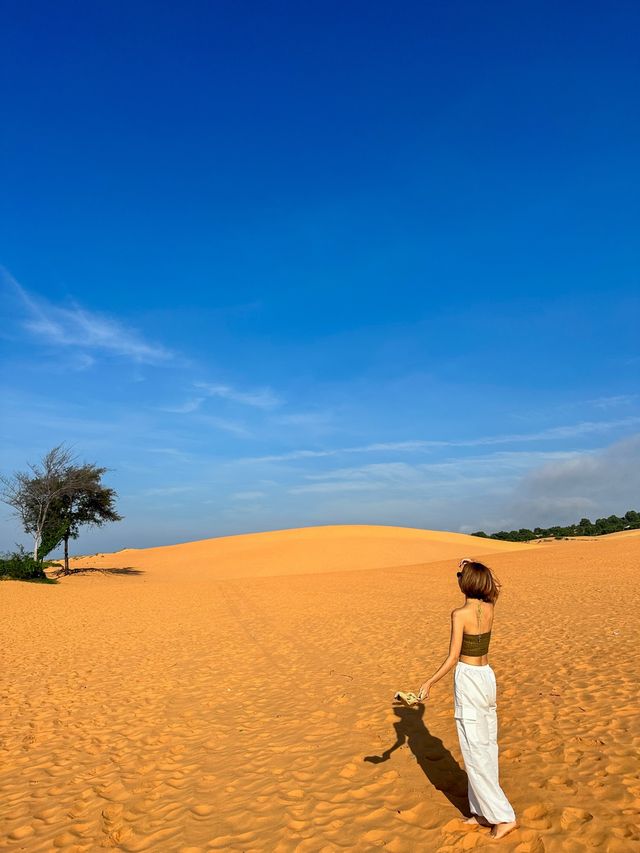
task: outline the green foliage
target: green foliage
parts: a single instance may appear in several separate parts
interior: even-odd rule
[[[34,537],[34,560],[40,560],[64,541],[65,569],[68,573],[68,549],[69,539],[77,539],[81,525],[102,525],[110,521],[117,521],[123,519],[115,510],[114,501],[117,493],[101,484],[101,477],[108,469],[91,463],[75,464],[70,450],[59,444],[46,454],[39,465],[29,464],[30,472],[17,472],[12,476],[6,476],[0,473],[0,500],[11,506],[23,525],[24,531]],[[12,557],[6,560],[13,565]]]
[[[74,482],[74,486],[61,493],[50,505],[48,519],[48,526],[51,530],[51,541],[57,537],[57,541],[42,554],[47,553],[60,542],[64,540],[65,564],[64,572],[69,572],[68,557],[68,539],[77,539],[82,525],[101,526],[110,521],[122,520],[122,516],[116,512],[114,503],[116,495],[115,491],[104,486],[101,481],[101,477],[109,469],[90,464],[82,466],[70,466],[66,472],[67,479]]]
[[[116,495],[115,490],[105,487],[101,482],[101,477],[107,469],[91,465],[86,465],[81,469],[84,486],[73,494],[62,499],[62,508],[59,516],[67,521],[70,537],[76,539],[79,535],[79,528],[84,525],[101,526],[110,521],[120,521],[123,517],[116,512],[114,502]]]
[[[38,580],[46,582],[48,580],[44,572],[42,563],[31,556],[31,554],[26,553],[23,546],[18,546],[18,550],[11,553],[6,553],[0,556],[0,578],[8,578],[22,580]]]
[[[80,485],[71,475],[80,469],[72,465],[72,456],[70,451],[59,444],[46,454],[40,464],[29,464],[29,472],[17,472],[12,476],[6,476],[0,473],[0,499],[13,508],[14,513],[20,520],[26,533],[34,537],[34,560],[41,556],[38,552],[43,535],[49,523],[49,509],[52,501]]]
[[[599,518],[593,523],[587,518],[582,518],[579,523],[563,527],[557,526],[546,528],[535,527],[533,531],[526,528],[510,531],[501,531],[488,535],[484,531],[479,531],[470,535],[507,541],[524,542],[546,537],[552,537],[557,539],[580,536],[594,536],[607,534],[629,529],[640,529],[640,513],[630,509],[623,517],[612,515],[606,518]]]
[[[51,511],[44,528],[38,550],[38,558],[41,560],[61,543],[68,529],[68,523],[64,517],[58,517]]]

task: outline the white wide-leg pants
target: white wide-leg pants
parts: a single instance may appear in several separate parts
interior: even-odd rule
[[[497,734],[498,730],[496,697],[497,689],[495,674],[490,665],[477,666],[458,661],[454,671],[454,715],[461,749],[468,778],[468,794],[471,813],[484,817],[492,824],[515,821],[515,813],[499,783]]]

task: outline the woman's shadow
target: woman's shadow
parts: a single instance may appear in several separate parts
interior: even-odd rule
[[[468,778],[466,773],[459,765],[440,739],[431,734],[423,722],[426,705],[420,704],[414,708],[393,705],[394,712],[399,719],[393,724],[396,734],[396,741],[380,755],[365,756],[363,761],[377,764],[387,761],[393,752],[406,743],[426,776],[434,787],[442,792],[457,809],[467,817],[471,815],[468,799]]]

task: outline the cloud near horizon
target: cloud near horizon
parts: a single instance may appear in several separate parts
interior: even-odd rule
[[[613,514],[621,514],[630,509],[640,509],[640,433],[623,439],[603,449],[583,453],[555,463],[547,463],[526,473],[514,494],[513,514],[525,525],[525,519],[538,518],[537,526],[545,526],[579,520],[578,516],[603,517]]]
[[[488,533],[499,530],[572,523],[586,515],[593,519],[640,508],[640,437],[639,433],[597,450],[567,451],[501,452],[431,464],[410,465],[405,463],[377,464],[335,470],[318,475],[307,475],[308,483],[291,487],[291,492],[298,497],[310,493],[329,499],[334,511],[352,523],[402,524],[403,516],[413,518],[412,526],[470,533],[481,529]],[[450,518],[458,518],[458,524],[450,525]]]

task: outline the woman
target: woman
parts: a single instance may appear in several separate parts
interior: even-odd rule
[[[420,688],[418,698],[423,701],[429,697],[430,688],[455,666],[454,677],[454,715],[461,749],[468,778],[468,796],[472,816],[464,822],[469,825],[491,826],[491,838],[499,839],[517,827],[514,811],[499,784],[498,771],[498,759],[496,693],[497,689],[495,674],[488,662],[487,655],[494,615],[494,606],[500,591],[500,584],[489,568],[482,563],[468,559],[462,559],[457,574],[459,587],[465,596],[465,604],[453,611],[449,654],[442,666]]]

